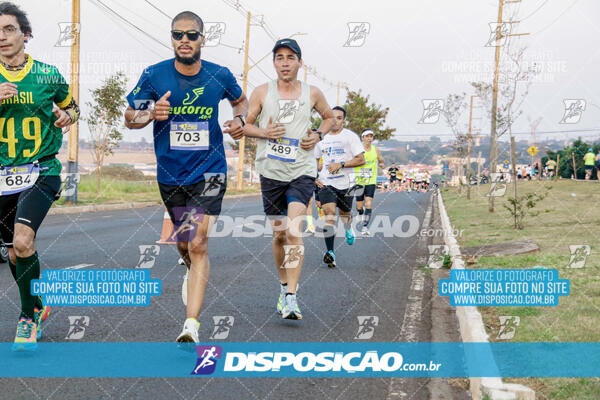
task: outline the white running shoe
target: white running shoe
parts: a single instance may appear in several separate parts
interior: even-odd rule
[[[286,294],[283,308],[282,313],[282,319],[289,319],[300,320],[302,319],[302,315],[298,306],[296,294]]]
[[[183,281],[181,289],[181,295],[182,301],[185,306],[187,306],[187,295],[188,289],[187,291],[188,277],[189,271],[186,267],[186,273],[183,278]]]
[[[185,262],[183,258],[179,258],[178,263],[180,265],[185,265]]]
[[[287,286],[281,285],[280,283],[280,292],[277,305],[277,311],[280,315],[282,312],[284,307],[285,301],[285,297]]]
[[[199,339],[198,332],[200,324],[196,319],[192,318],[187,318],[184,324],[183,329],[179,336],[177,337],[176,342],[179,343],[199,343]]]

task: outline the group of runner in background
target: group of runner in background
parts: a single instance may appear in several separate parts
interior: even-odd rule
[[[394,191],[398,192],[405,191],[409,192],[416,191],[422,191],[424,192],[430,189],[431,176],[429,171],[422,171],[418,169],[412,169],[404,171],[392,163],[391,167],[387,170],[388,181],[382,183],[382,190],[386,192]]]

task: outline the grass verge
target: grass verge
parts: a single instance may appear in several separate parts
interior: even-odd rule
[[[495,198],[495,213],[489,213],[487,193],[490,185],[482,185],[479,193],[473,187],[470,200],[466,199],[465,189],[460,195],[456,188],[443,189],[441,193],[454,230],[463,230],[462,235],[457,238],[461,247],[476,246],[525,239],[533,240],[540,248],[540,253],[503,257],[481,257],[470,268],[528,268],[539,266],[558,269],[560,278],[570,279],[571,295],[561,297],[557,307],[479,307],[491,341],[495,341],[500,327],[499,316],[520,316],[520,324],[512,341],[517,342],[599,342],[600,336],[600,254],[594,251],[600,236],[600,186],[599,182],[549,181],[519,182],[519,195],[534,192],[540,192],[551,186],[548,196],[533,209],[539,214],[525,218],[523,230],[514,230],[512,217],[503,206],[513,193],[510,185],[504,197]],[[538,399],[578,399],[600,399],[600,378],[518,378],[505,381],[525,384],[536,390]],[[570,260],[570,245],[590,245],[592,249],[584,268],[578,269],[565,268]]]
[[[137,202],[161,202],[161,199],[156,180],[133,181],[120,178],[121,177],[102,177],[101,182],[100,191],[97,191],[96,176],[82,176],[78,188],[78,205],[107,204]],[[256,193],[260,191],[260,185],[256,184],[254,185],[246,185],[243,190],[237,191],[233,185],[229,185],[225,197],[238,194]],[[64,196],[53,205],[63,206],[66,204]]]

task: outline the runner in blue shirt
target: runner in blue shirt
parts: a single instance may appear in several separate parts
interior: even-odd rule
[[[140,129],[153,122],[154,147],[157,159],[157,178],[162,199],[174,224],[178,249],[188,268],[182,289],[182,297],[187,307],[183,330],[177,338],[177,342],[199,343],[198,335],[199,323],[197,319],[202,307],[210,270],[207,248],[207,237],[216,218],[220,214],[222,201],[227,185],[226,175],[227,169],[223,141],[223,133],[228,133],[235,139],[242,137],[248,105],[248,101],[228,68],[200,59],[201,50],[204,40],[202,19],[192,12],[187,11],[179,14],[172,21],[171,39],[176,57],[159,63],[145,69],[137,85],[127,97],[129,105],[125,116],[127,128]],[[234,119],[225,122],[223,132],[218,121],[218,104],[225,98],[232,104]]]

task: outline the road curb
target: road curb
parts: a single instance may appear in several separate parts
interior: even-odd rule
[[[154,201],[148,202],[132,202],[108,204],[101,204],[81,206],[60,206],[54,207],[49,210],[48,215],[55,215],[76,214],[92,212],[111,211],[139,208],[162,205],[162,202]],[[262,193],[258,192],[256,193],[250,193],[225,196],[224,200],[258,196]]]
[[[470,389],[473,400],[480,400],[486,398],[492,400],[535,400],[535,391],[525,385],[504,383],[500,377],[470,377]],[[471,342],[488,343],[488,336],[486,332],[481,315],[476,306],[462,306],[456,308],[456,314],[459,322],[461,337],[463,342]],[[445,242],[448,247],[452,262],[452,269],[464,269],[464,261],[462,258],[459,245],[453,233],[452,227],[443,202],[441,192],[438,192],[438,205],[442,226],[445,232]]]

